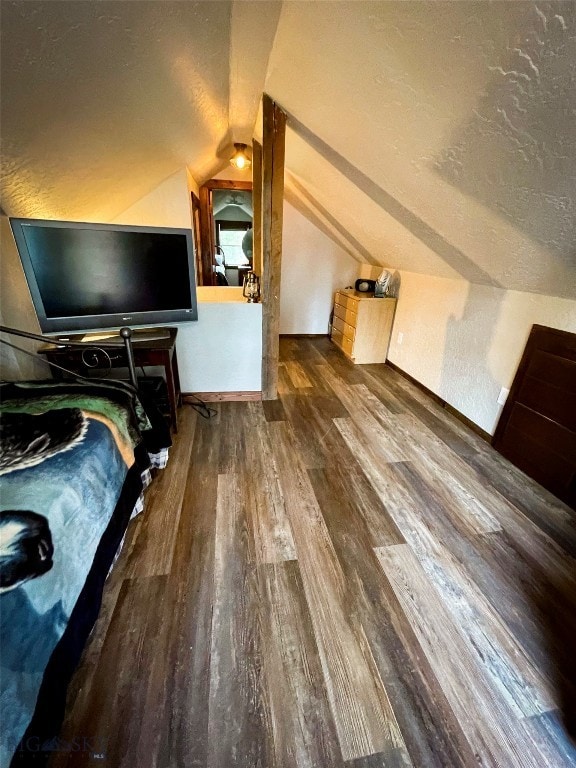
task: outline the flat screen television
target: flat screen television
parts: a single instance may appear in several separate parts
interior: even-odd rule
[[[45,333],[115,329],[125,326],[145,326],[198,320],[193,246],[191,230],[180,229],[14,218],[11,225],[41,329]]]

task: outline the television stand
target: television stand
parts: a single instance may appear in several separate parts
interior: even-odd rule
[[[43,345],[37,352],[45,355],[48,361],[84,376],[88,376],[95,371],[110,368],[127,368],[127,361],[124,348],[117,345],[121,338],[118,334],[111,337],[105,332],[102,334],[92,334],[102,340],[85,340],[86,334],[71,334],[64,337],[68,342],[86,344],[87,349],[58,347],[59,339],[55,337],[54,344]],[[167,335],[158,339],[144,339],[135,331],[131,339],[134,361],[137,368],[157,366],[163,367],[168,391],[169,408],[167,414],[174,432],[178,432],[177,409],[181,401],[180,384],[175,344],[178,328],[161,328],[159,329],[141,329],[147,332],[161,331]],[[52,372],[55,378],[65,378],[65,373],[53,367]],[[107,356],[98,355],[98,349],[108,352]],[[114,342],[114,346],[106,347],[106,340]],[[102,339],[105,334],[109,339]]]
[[[81,335],[59,335],[55,337],[55,341],[95,344],[104,341],[111,341],[118,342],[122,340],[119,331],[102,331],[100,332],[92,332]],[[158,341],[170,338],[170,328],[139,328],[132,329],[132,343],[140,341]]]
[[[170,337],[171,328],[161,328],[139,329],[132,329],[132,341],[157,341],[171,338]]]

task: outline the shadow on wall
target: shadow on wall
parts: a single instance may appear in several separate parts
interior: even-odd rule
[[[369,264],[376,266],[377,262],[372,256],[370,252],[334,217],[322,206],[310,194],[292,175],[288,174],[288,184],[285,188],[285,198],[303,215],[332,239],[334,239],[330,226],[340,237],[338,244],[342,247],[355,259],[359,258]],[[327,222],[328,227],[322,223]],[[345,246],[342,241],[346,242]]]
[[[9,346],[0,341],[0,379],[12,378],[16,381],[19,377],[19,368],[17,356],[19,353]],[[6,339],[9,340],[9,337],[2,335],[0,338],[2,340]]]
[[[387,289],[387,296],[398,299],[400,295],[401,281],[401,275],[399,271],[395,270],[392,274],[389,281]]]
[[[538,8],[530,4],[526,17],[525,35],[519,29],[517,47],[511,49],[506,65],[489,68],[494,72],[492,82],[468,123],[462,126],[435,164],[436,170],[444,180],[493,210],[535,241],[542,244],[561,261],[570,266],[576,262],[576,219],[574,215],[576,167],[576,135],[573,105],[573,90],[576,77],[576,4],[555,1]]]
[[[470,284],[465,304],[461,316],[450,315],[447,319],[439,395],[486,431],[493,433],[501,407],[496,403],[501,384],[494,379],[489,368],[489,356],[491,344],[496,332],[500,311],[504,298],[504,292],[490,287]]]
[[[467,281],[487,285],[499,285],[499,283],[464,253],[428,224],[378,185],[291,114],[288,113],[288,126],[302,139],[359,189],[435,253]]]

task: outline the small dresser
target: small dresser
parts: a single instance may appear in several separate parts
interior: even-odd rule
[[[357,364],[382,363],[386,361],[396,302],[396,298],[376,298],[350,290],[340,290],[335,295],[334,312],[331,335],[332,340],[352,362]]]

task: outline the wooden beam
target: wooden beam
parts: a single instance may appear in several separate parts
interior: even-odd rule
[[[262,372],[262,400],[272,400],[277,399],[279,343],[280,295],[282,248],[283,203],[285,140],[286,115],[267,94],[263,95],[262,210],[262,249],[263,271],[262,279],[263,307],[263,349]]]
[[[253,142],[252,161],[253,187],[253,271],[260,276],[262,275],[262,146],[255,140]]]
[[[202,280],[198,283],[205,286],[215,285],[215,274],[213,270],[213,259],[214,247],[212,225],[212,210],[211,193],[206,184],[199,188],[200,202],[200,229],[201,249],[202,271]]]
[[[202,256],[202,236],[200,220],[201,220],[201,209],[199,197],[191,190],[191,203],[192,225],[194,241],[196,269],[196,279],[198,285],[202,285],[204,270]]]
[[[203,186],[209,189],[232,190],[237,190],[252,191],[252,181],[223,180],[219,179],[210,179]]]

